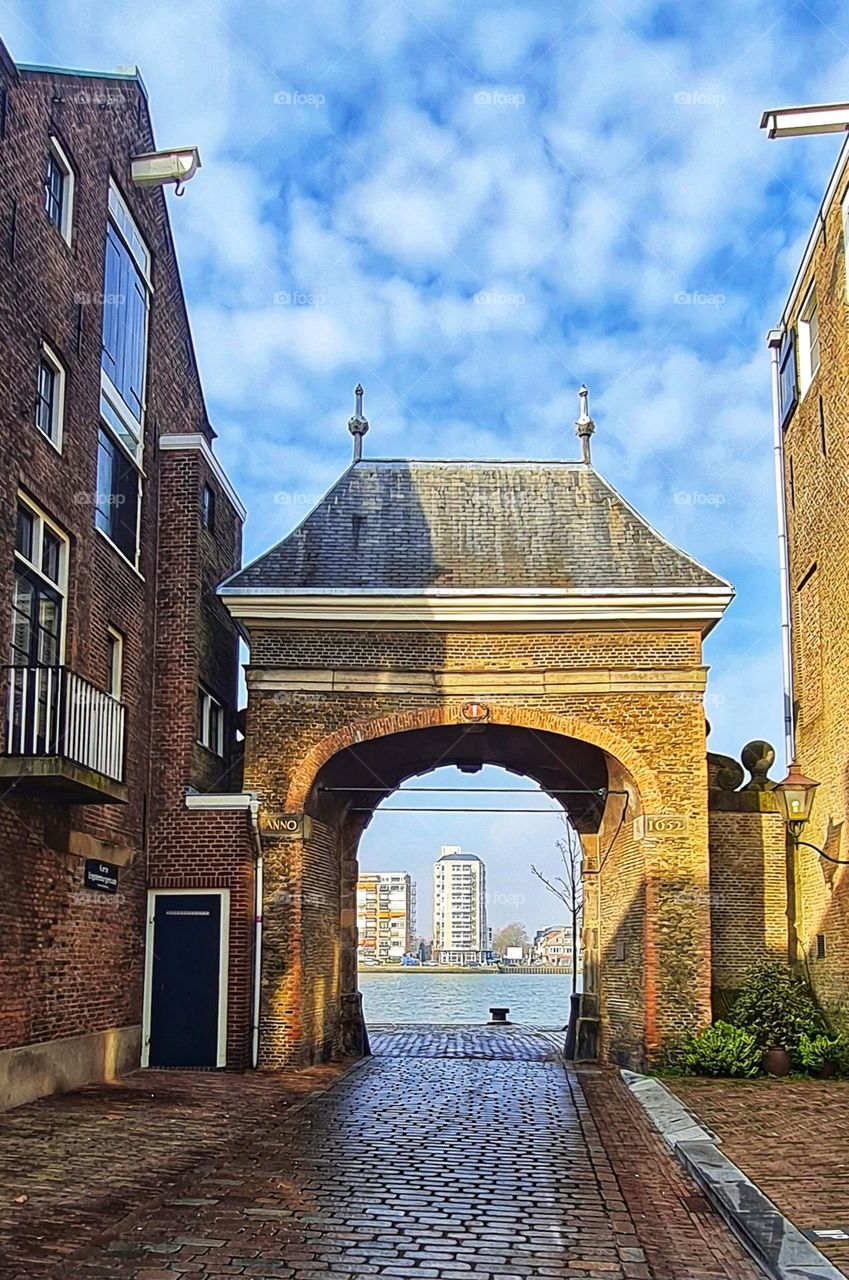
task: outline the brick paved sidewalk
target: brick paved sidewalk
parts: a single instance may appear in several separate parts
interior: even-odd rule
[[[740,1167],[800,1230],[842,1227],[849,1234],[849,1081],[797,1081],[760,1079],[751,1081],[669,1079],[664,1082],[701,1121],[721,1137],[723,1154]],[[835,1241],[819,1238],[814,1243],[839,1269],[849,1275],[849,1240]]]
[[[115,1089],[99,1089],[26,1107],[0,1118],[0,1150],[4,1150],[4,1225],[17,1223],[12,1250],[0,1243],[2,1280],[34,1276],[60,1280],[165,1280],[240,1276],[282,1280],[353,1280],[362,1276],[428,1280],[755,1280],[756,1273],[718,1219],[686,1199],[692,1193],[613,1070],[569,1076],[544,1046],[528,1059],[431,1057],[435,1043],[422,1034],[403,1058],[390,1052],[360,1066],[300,1107],[285,1105],[281,1078],[140,1073]],[[328,1082],[331,1070],[306,1073],[302,1093]],[[25,1179],[32,1196],[22,1207],[10,1203]],[[143,1104],[145,1085],[160,1095]]]
[[[92,1087],[0,1113],[0,1277],[43,1276],[54,1265],[140,1209],[156,1206],[177,1188],[185,1175],[198,1176],[231,1148],[253,1140],[258,1129],[334,1081],[345,1068],[333,1066],[271,1076],[237,1076],[213,1073],[137,1072],[114,1085]]]

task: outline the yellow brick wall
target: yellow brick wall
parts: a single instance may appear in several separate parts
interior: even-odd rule
[[[821,345],[821,367],[785,430],[785,488],[787,499],[794,679],[797,710],[797,758],[803,771],[821,783],[812,818],[803,836],[839,858],[849,859],[849,527],[849,311],[841,204],[849,183],[844,174],[800,291],[793,323],[812,280],[816,283]],[[846,1004],[849,987],[849,867],[832,867],[803,846],[795,857],[797,958],[805,961],[817,995],[831,1015],[847,1024]],[[816,960],[816,934],[825,934],[826,959]]]

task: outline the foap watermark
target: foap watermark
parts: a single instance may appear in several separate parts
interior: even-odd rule
[[[499,90],[479,90],[474,93],[473,100],[476,106],[506,106],[516,108],[526,104],[526,96],[520,92],[511,92]]]
[[[674,103],[679,106],[690,106],[715,108],[724,105],[728,99],[725,94],[712,91],[698,90],[676,92],[673,96]]]
[[[722,493],[709,493],[698,491],[679,490],[675,492],[673,500],[676,505],[687,505],[718,508],[726,503],[726,496]]]
[[[295,491],[276,491],[273,497],[274,504],[280,506],[289,506],[306,508],[315,506],[324,495],[319,494]]]
[[[75,291],[73,295],[74,303],[81,306],[123,306],[126,300],[126,295],[118,293],[113,294],[101,292]]]
[[[706,709],[724,706],[726,700],[724,694],[704,693],[704,694],[696,690],[680,690],[675,695],[675,700],[679,702],[696,703],[703,705]]]
[[[123,506],[126,501],[126,496],[122,494],[91,491],[76,491],[73,496],[74,505],[83,506],[90,505],[100,508],[112,506]]]
[[[309,93],[293,90],[281,90],[274,94],[273,101],[275,105],[281,105],[303,107],[309,107],[315,109],[323,107],[326,103],[326,96],[322,93]]]
[[[526,301],[526,296],[521,293],[517,293],[488,290],[478,292],[474,296],[474,305],[487,306],[516,307],[523,305]]]
[[[720,292],[716,293],[711,292],[689,291],[680,290],[673,295],[673,304],[681,305],[720,307],[726,303],[726,295]]]
[[[524,906],[528,900],[524,894],[509,894],[494,892],[496,893],[487,893],[486,897],[487,905],[491,907],[500,907],[519,908]]]
[[[286,291],[286,290],[274,292],[274,304],[278,306],[290,306],[311,307],[324,305],[327,297],[321,293],[314,293],[301,290]]]

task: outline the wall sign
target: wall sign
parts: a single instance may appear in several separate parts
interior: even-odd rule
[[[88,858],[85,862],[84,877],[85,888],[102,892],[114,894],[118,892],[118,885],[119,869],[117,865],[111,864]]]
[[[285,813],[260,810],[260,826],[263,835],[270,838],[281,839],[291,839],[304,837],[309,833],[305,828],[305,819],[303,813]]]
[[[473,722],[479,722],[486,721],[489,717],[490,712],[487,706],[477,701],[471,701],[466,703],[462,706],[461,713],[464,719]]]
[[[689,828],[689,820],[687,816],[663,815],[646,815],[638,816],[634,821],[634,839],[639,840],[649,837],[668,837],[686,834]]]

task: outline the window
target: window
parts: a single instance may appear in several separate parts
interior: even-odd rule
[[[818,933],[815,940],[815,957],[818,961],[826,958],[826,938],[824,934]]]
[[[798,402],[797,376],[796,371],[795,331],[791,329],[785,334],[780,351],[779,360],[779,401],[781,424],[785,428]]]
[[[800,312],[798,325],[799,339],[799,367],[801,396],[803,397],[820,367],[820,344],[819,323],[815,288],[811,287]]]
[[[96,526],[135,567],[137,563],[140,492],[140,473],[130,458],[105,427],[101,426],[99,436],[95,517]]]
[[[51,137],[46,158],[44,188],[45,211],[49,220],[69,245],[71,241],[74,188],[74,176],[73,169],[64,151],[55,137]]]
[[[198,742],[216,755],[223,756],[224,752],[224,713],[222,705],[202,687],[198,692]]]
[[[123,665],[123,651],[124,639],[122,633],[110,626],[107,632],[107,692],[114,698],[120,700],[122,695]]]
[[[64,410],[65,373],[64,368],[58,357],[44,342],[41,348],[38,366],[35,412],[35,423],[37,427],[57,449],[61,450]]]
[[[10,662],[15,666],[57,665],[62,661],[64,616],[64,603],[67,587],[67,564],[68,542],[64,534],[29,500],[19,495],[17,514],[15,550],[15,577],[12,608],[12,633]]]
[[[214,532],[215,517],[215,495],[214,491],[209,484],[204,484],[201,502],[201,517],[203,526],[211,532]]]
[[[126,205],[115,186],[110,184],[104,279],[101,370],[101,413],[110,429],[138,462],[141,454],[147,355],[148,320],[150,285],[150,255]]]

